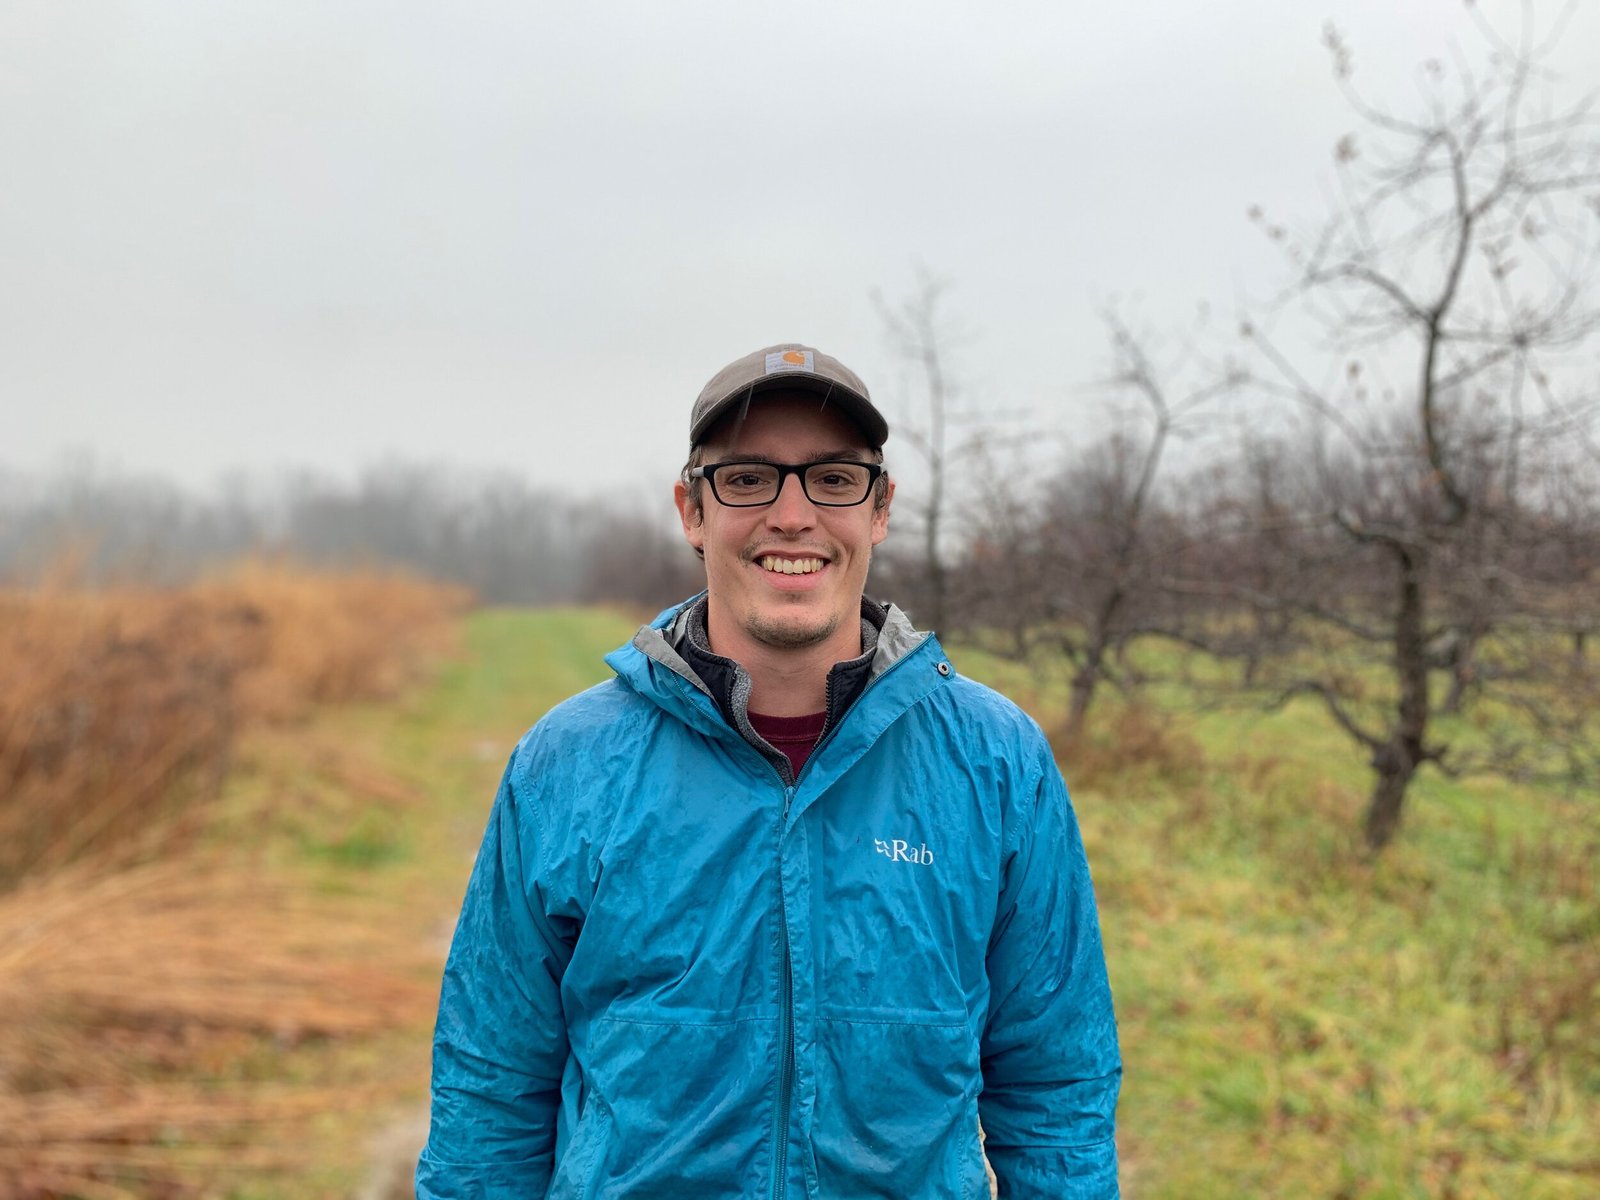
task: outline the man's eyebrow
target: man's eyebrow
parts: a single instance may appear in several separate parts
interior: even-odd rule
[[[837,460],[866,463],[868,459],[859,448],[847,448],[814,452],[796,460],[801,463],[812,463]],[[769,455],[754,452],[734,455],[722,461],[776,463],[781,461]]]
[[[867,457],[857,448],[844,448],[818,454],[807,460],[811,462],[833,460],[839,460],[865,462]]]

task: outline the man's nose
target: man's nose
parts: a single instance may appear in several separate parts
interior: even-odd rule
[[[814,523],[816,516],[815,507],[805,493],[800,476],[792,473],[782,481],[778,495],[766,511],[769,525],[782,529],[805,528]]]

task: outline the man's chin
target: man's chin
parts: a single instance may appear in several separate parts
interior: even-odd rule
[[[840,622],[837,614],[828,614],[824,619],[808,614],[792,614],[781,616],[753,613],[746,625],[747,633],[758,642],[777,649],[801,649],[817,645],[829,639],[838,630]]]

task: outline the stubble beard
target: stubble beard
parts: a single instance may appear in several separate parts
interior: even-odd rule
[[[834,635],[840,627],[841,617],[837,612],[827,614],[815,624],[807,624],[805,616],[799,613],[786,620],[782,614],[777,615],[756,611],[748,614],[745,624],[745,632],[758,643],[780,650],[804,649],[824,642]],[[753,565],[757,557],[758,542],[743,547],[739,557],[742,565]],[[816,553],[832,562],[838,562],[840,555],[832,545],[814,547]]]
[[[819,625],[806,625],[772,620],[759,612],[750,615],[746,623],[746,632],[757,642],[776,649],[802,649],[825,642],[837,632],[840,622],[839,614],[831,614]]]

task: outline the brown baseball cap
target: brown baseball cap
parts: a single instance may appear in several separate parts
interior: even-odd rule
[[[690,445],[699,444],[724,414],[747,405],[754,397],[766,391],[782,389],[816,393],[859,426],[873,449],[881,448],[889,433],[887,421],[872,403],[863,380],[836,359],[802,344],[786,343],[759,349],[725,366],[704,387],[694,405],[691,416]]]

